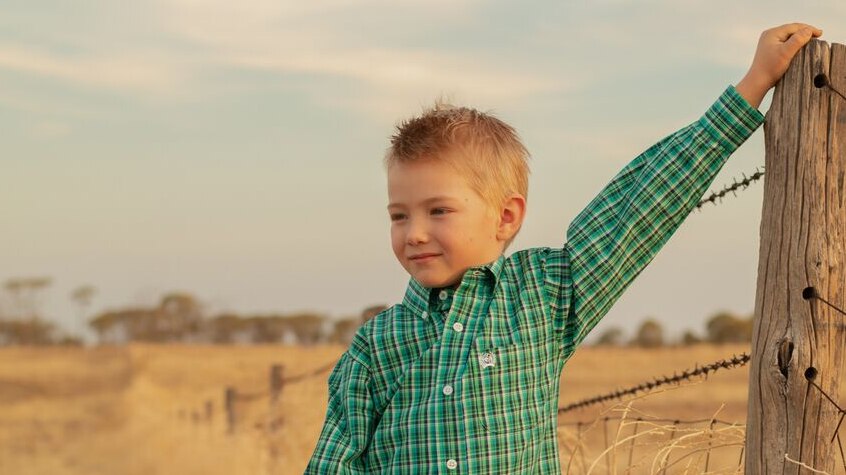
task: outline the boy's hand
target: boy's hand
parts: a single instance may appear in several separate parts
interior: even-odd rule
[[[786,71],[792,59],[798,51],[814,37],[820,37],[823,31],[808,24],[798,23],[784,25],[764,31],[760,36],[756,52],[751,66],[745,77],[737,84],[736,89],[752,106],[757,108],[765,95],[779,80]]]

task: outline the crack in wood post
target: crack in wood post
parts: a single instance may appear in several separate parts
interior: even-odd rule
[[[789,375],[789,367],[794,348],[793,342],[788,338],[783,338],[779,344],[779,350],[777,356],[777,361],[779,370],[786,380]]]

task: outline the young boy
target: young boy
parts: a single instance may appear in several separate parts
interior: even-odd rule
[[[529,249],[503,258],[503,253],[520,228],[525,213],[528,181],[527,153],[513,129],[499,120],[471,109],[440,106],[400,125],[386,156],[392,248],[411,278],[403,301],[372,318],[359,331],[329,377],[329,401],[325,424],[306,472],[311,474],[416,473],[561,474],[556,436],[559,377],[565,362],[632,280],[642,271],[695,205],[731,153],[764,121],[757,108],[766,92],[781,78],[795,53],[821,30],[802,24],[789,24],[763,32],[750,71],[736,87],[729,87],[699,120],[662,140],[629,163],[570,224],[564,247]]]

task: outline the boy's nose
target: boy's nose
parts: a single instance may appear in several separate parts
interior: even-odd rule
[[[415,245],[425,243],[428,239],[427,233],[425,227],[422,223],[416,222],[418,223],[412,222],[408,228],[406,239],[409,245]]]

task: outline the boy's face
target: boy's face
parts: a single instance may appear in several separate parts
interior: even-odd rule
[[[504,241],[497,238],[498,213],[471,188],[465,179],[450,165],[437,160],[421,160],[414,162],[393,164],[388,171],[389,214],[391,218],[391,238],[393,251],[401,264],[413,278],[426,287],[435,288],[457,285],[468,268],[489,263],[497,259],[504,249]]]

